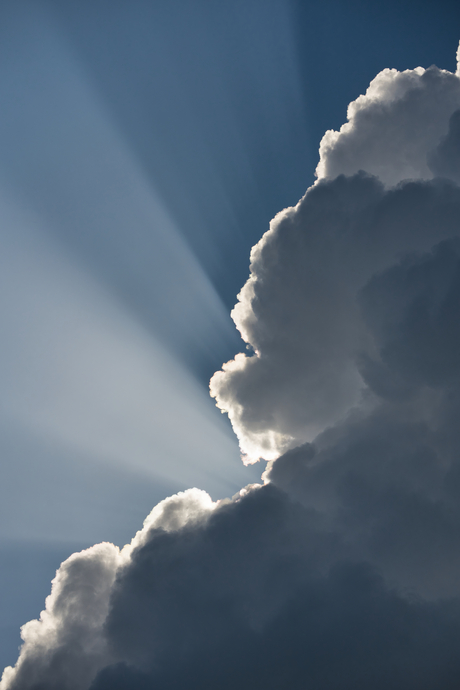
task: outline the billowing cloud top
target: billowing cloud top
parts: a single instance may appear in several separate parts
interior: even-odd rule
[[[342,126],[339,132],[327,131],[320,144],[320,161],[316,170],[318,178],[334,178],[341,174],[352,175],[361,170],[378,177],[386,186],[393,186],[402,180],[413,179],[428,179],[434,176],[428,158],[447,131],[450,116],[460,107],[460,84],[458,76],[433,66],[426,70],[420,67],[402,72],[392,69],[385,69],[372,81],[365,95],[359,97],[348,106],[348,122]]]
[[[22,630],[24,642],[16,667],[5,669],[0,690],[130,690],[200,688],[366,690],[455,690],[460,682],[460,438],[460,119],[460,76],[434,68],[402,72],[384,70],[349,110],[349,122],[337,133],[328,132],[322,141],[318,180],[296,207],[281,212],[251,254],[251,275],[232,314],[252,353],[239,355],[212,378],[211,391],[222,410],[228,412],[246,460],[269,459],[263,485],[248,486],[231,499],[215,502],[195,488],[159,503],[131,544],[121,550],[104,543],[70,557],[60,568],[40,620],[27,623]]]

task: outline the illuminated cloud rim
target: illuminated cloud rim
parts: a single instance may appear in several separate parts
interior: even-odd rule
[[[297,206],[280,212],[251,254],[251,273],[233,312],[234,321],[254,354],[239,354],[211,379],[211,393],[231,420],[246,460],[269,459],[263,485],[248,486],[232,498],[214,503],[207,494],[195,488],[167,499],[156,506],[131,544],[122,549],[104,543],[72,556],[60,566],[40,620],[27,623],[22,630],[24,643],[16,667],[5,669],[0,690],[174,690],[186,687],[352,690],[455,690],[460,680],[460,361],[460,75],[433,68],[404,71],[383,70],[348,110],[348,121],[339,132],[327,132],[321,143],[318,179]]]

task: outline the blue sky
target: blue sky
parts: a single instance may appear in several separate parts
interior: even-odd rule
[[[455,3],[302,1],[156,2],[50,1],[2,3],[0,7],[0,269],[1,404],[0,563],[1,608],[0,665],[15,662],[19,625],[39,614],[52,577],[61,560],[79,547],[107,540],[123,546],[155,503],[171,493],[196,485],[219,499],[260,478],[260,469],[241,465],[237,441],[226,418],[215,407],[207,392],[210,376],[244,346],[228,314],[248,274],[249,253],[278,211],[297,202],[313,181],[321,136],[345,122],[347,104],[365,90],[371,79],[385,67],[403,69],[434,64],[455,72],[455,55],[460,35],[460,12]]]

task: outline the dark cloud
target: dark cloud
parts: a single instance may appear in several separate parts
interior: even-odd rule
[[[369,360],[364,363],[363,371],[366,382],[380,395],[384,397],[392,390],[397,394],[405,388],[414,390],[424,385],[435,387],[453,383],[460,373],[460,240],[456,239],[437,244],[430,255],[407,257],[399,264],[372,278],[361,292],[360,299],[365,321],[377,344],[380,359],[378,363]]]
[[[331,168],[297,205],[280,213],[251,254],[251,276],[240,295],[233,318],[254,354],[239,355],[214,376],[211,389],[222,409],[228,412],[244,451],[252,460],[263,454],[269,461],[262,485],[249,485],[231,499],[215,502],[198,488],[170,497],[155,507],[132,542],[122,549],[103,543],[73,556],[61,565],[40,621],[30,621],[23,629],[24,644],[16,667],[6,669],[0,690],[174,690],[185,687],[202,688],[357,690],[454,690],[460,683],[460,434],[458,422],[460,410],[460,188],[450,179],[400,181],[410,168],[412,177],[424,177],[427,155],[440,166],[447,149],[449,117],[458,109],[459,78],[434,68],[401,73],[387,70],[377,77],[366,96],[352,104],[350,124],[336,136],[326,136],[321,165]]]
[[[354,558],[373,563],[391,584],[399,588],[433,600],[447,596],[459,596],[458,574],[460,566],[458,555],[460,543],[460,514],[458,508],[458,446],[449,444],[441,426],[434,427],[433,417],[425,421],[416,417],[414,409],[404,409],[403,405],[390,410],[384,405],[370,416],[325,433],[315,443],[292,450],[275,462],[269,473],[270,479],[308,507],[316,507],[331,530],[343,536]],[[421,409],[423,402],[416,401]]]
[[[450,116],[448,133],[443,137],[433,152],[429,153],[428,160],[430,168],[434,175],[451,179],[460,182],[460,110],[457,110]]]
[[[343,533],[333,532],[321,514],[294,501],[272,483],[197,515],[196,497],[193,493],[176,498],[174,510],[186,513],[195,499],[195,517],[176,529],[159,528],[158,523],[146,529],[126,561],[120,560],[104,627],[96,618],[106,605],[106,590],[100,583],[112,583],[113,551],[106,545],[73,557],[72,565],[60,569],[72,576],[49,607],[49,615],[62,623],[53,627],[54,645],[50,645],[50,635],[43,636],[42,643],[20,668],[8,687],[43,689],[89,688],[93,690],[196,687],[243,688],[315,687],[334,688],[409,688],[456,688],[460,671],[457,651],[460,638],[460,612],[456,601],[430,601],[402,594],[385,582],[370,563],[356,558]],[[101,669],[89,687],[88,679],[96,668]],[[110,565],[97,573],[97,563]]]
[[[203,645],[181,652],[176,650],[172,658],[160,658],[155,669],[143,671],[121,663],[102,670],[92,685],[91,690],[162,688],[242,687],[278,689],[286,686],[301,690],[307,687],[339,689],[362,689],[371,687],[382,690],[391,687],[407,690],[438,687],[455,688],[460,670],[457,652],[460,634],[451,605],[422,603],[401,598],[396,593],[386,590],[381,581],[367,566],[359,564],[340,564],[326,576],[292,590],[285,606],[262,630],[255,630],[228,615],[221,619],[220,628],[225,626],[226,638],[217,641],[210,629]],[[197,618],[195,611],[191,622]]]
[[[361,371],[367,384],[368,404],[352,411],[345,420],[320,434],[313,442],[290,450],[270,466],[267,473],[270,480],[304,505],[320,512],[333,530],[341,534],[356,557],[372,562],[387,579],[404,591],[409,590],[429,599],[460,595],[458,583],[460,535],[459,486],[459,441],[458,424],[460,381],[459,342],[460,286],[459,239],[440,242],[429,253],[406,256],[390,268],[372,277],[361,291],[358,298],[364,320],[372,336],[375,356],[361,360]]]

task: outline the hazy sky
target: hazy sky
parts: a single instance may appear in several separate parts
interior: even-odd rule
[[[0,452],[0,667],[16,663],[20,625],[39,616],[56,569],[70,554],[99,542],[128,543],[158,500],[193,487],[198,489],[159,505],[134,543],[120,555],[113,544],[94,548],[62,567],[43,623],[29,625],[21,664],[0,687],[87,690],[181,687],[190,673],[199,687],[230,687],[247,670],[249,687],[304,687],[302,678],[320,688],[380,687],[365,664],[377,669],[382,687],[388,687],[388,663],[396,669],[395,688],[457,687],[460,671],[448,656],[460,637],[460,618],[445,613],[458,607],[457,433],[454,422],[458,405],[458,289],[460,194],[460,79],[455,75],[460,18],[456,3],[273,0],[187,1],[31,0],[0,3],[0,378]],[[260,479],[267,460],[266,484],[229,503],[213,503]],[[406,666],[394,657],[394,640],[409,637]],[[99,597],[99,609],[80,593],[86,582]],[[257,676],[266,648],[274,663]],[[348,649],[339,646],[332,630],[352,640]],[[299,643],[316,649],[309,661],[299,652]],[[363,650],[372,616],[376,622],[366,654]],[[421,599],[420,607],[400,593],[409,591]],[[216,661],[202,666],[211,647]],[[77,609],[65,609],[68,595]]]

